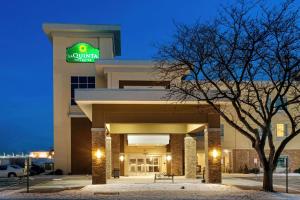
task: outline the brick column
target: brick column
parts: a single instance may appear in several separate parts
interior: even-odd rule
[[[111,178],[112,172],[112,157],[111,142],[111,138],[110,136],[106,136],[105,142],[106,148],[105,146],[106,152],[106,178],[109,179]]]
[[[184,142],[184,135],[180,134],[170,134],[170,150],[172,158],[171,162],[170,163],[171,170],[170,170],[172,175],[173,174],[177,176],[182,176],[183,174],[183,160]]]
[[[197,157],[196,146],[196,142],[195,138],[191,137],[190,135],[186,135],[186,136],[184,139],[184,146],[185,164],[185,177],[188,178],[196,178]]]
[[[221,143],[220,128],[209,128],[204,130],[206,131],[204,132],[205,136],[205,156],[206,162],[205,173],[205,177],[206,183],[220,183],[222,182],[221,165],[221,160],[222,156],[221,154],[222,150],[221,147]]]
[[[92,135],[92,184],[106,184],[106,143],[105,136],[106,138],[105,128],[93,128],[91,129]],[[99,149],[101,153],[101,157],[99,158],[96,157],[96,153]]]

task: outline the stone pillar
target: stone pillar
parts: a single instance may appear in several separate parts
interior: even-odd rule
[[[93,128],[91,129],[92,135],[92,184],[106,184],[106,137],[105,128]],[[96,154],[97,154],[98,149],[100,152],[100,158],[97,158]]]
[[[186,136],[184,139],[184,146],[185,164],[185,177],[188,178],[196,178],[197,159],[196,145],[196,141],[195,138],[191,137],[190,135],[186,135]]]
[[[106,150],[106,178],[109,179],[111,178],[112,172],[112,157],[111,142],[111,138],[110,136],[106,136],[105,142],[106,148],[105,146]]]
[[[209,129],[205,129],[205,155],[206,159],[205,176],[206,183],[220,183],[222,182],[221,165],[221,161],[222,157],[221,153],[222,151],[221,147],[221,143],[220,128],[207,128]]]

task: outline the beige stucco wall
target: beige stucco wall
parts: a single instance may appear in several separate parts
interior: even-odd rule
[[[70,76],[96,76],[95,63],[66,63],[66,48],[78,42],[87,42],[100,49],[102,59],[113,59],[113,50],[112,38],[102,38],[98,37],[87,38],[83,36],[81,37],[65,37],[61,35],[53,35],[53,89],[54,95],[53,99],[54,109],[54,139],[55,161],[55,169],[62,169],[66,174],[71,172],[71,127],[69,113],[71,93],[71,87]],[[96,77],[96,87],[99,88],[106,87],[106,80]]]
[[[252,149],[252,145],[250,141],[246,137],[241,134],[235,129],[228,124],[225,120],[221,118],[220,124],[224,124],[224,137],[222,141],[222,148],[225,149]],[[288,124],[288,131],[292,130],[291,129],[291,126],[288,121],[287,117],[282,113],[279,112],[273,119],[272,124],[272,130],[274,134],[274,143],[277,148],[283,139],[284,138],[280,138],[276,137],[276,124],[280,123],[284,124]],[[300,149],[300,135],[297,135],[286,147],[286,149]],[[266,145],[266,149],[268,149],[268,142]]]
[[[110,76],[110,83],[108,83],[108,88],[119,88],[119,81],[122,80],[137,80],[148,81],[158,81],[160,80],[158,76],[156,76],[156,74],[152,72],[138,72],[134,73],[130,72],[111,72],[107,75]]]

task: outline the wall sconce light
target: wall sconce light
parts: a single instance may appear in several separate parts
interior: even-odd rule
[[[122,154],[120,154],[119,160],[122,162],[125,160],[125,156]]]
[[[167,155],[166,158],[167,161],[171,161],[172,160],[172,156],[171,155]]]
[[[219,155],[219,153],[215,148],[212,152],[212,156],[213,158],[217,158]]]
[[[97,149],[97,151],[95,153],[96,158],[99,159],[103,156],[101,151],[99,150],[101,149]]]

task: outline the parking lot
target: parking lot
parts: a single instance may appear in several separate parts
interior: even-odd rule
[[[27,181],[26,177],[19,178],[13,177],[9,178],[0,178],[0,192],[6,190],[15,190],[22,189],[27,187]],[[53,177],[49,176],[31,176],[33,177],[29,177],[29,181],[31,187],[32,186],[42,183],[50,181]]]
[[[295,191],[300,193],[300,176],[296,176],[290,175],[288,181],[288,183],[289,189],[292,191],[290,192]],[[274,185],[279,186],[283,188],[287,187],[286,186],[286,178],[283,173],[279,175],[275,175],[273,181],[274,181]],[[247,179],[254,180],[258,180],[260,182],[264,181],[262,176],[257,177],[259,178],[253,177]]]
[[[261,189],[263,181],[263,174],[256,175],[252,174],[224,174],[223,177],[223,183],[224,183],[236,186],[245,189]],[[300,194],[300,174],[289,174],[288,183],[289,188],[289,192],[293,193]],[[285,192],[286,186],[286,178],[285,174],[274,174],[273,180],[274,182],[274,189],[277,191],[281,192]]]

